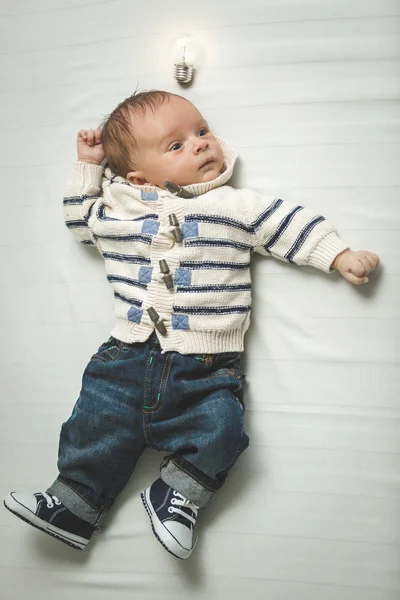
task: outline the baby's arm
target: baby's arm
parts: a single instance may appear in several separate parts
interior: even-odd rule
[[[268,198],[247,190],[241,190],[248,196],[242,205],[252,212],[248,216],[253,235],[254,250],[265,255],[271,255],[279,259],[299,265],[309,265],[327,272],[337,269],[346,280],[356,285],[360,285],[369,281],[367,275],[379,265],[379,257],[368,251],[352,252],[348,247],[338,236],[333,226],[323,216],[316,214],[312,211],[301,206],[296,206],[280,199]]]
[[[101,200],[101,182],[103,170],[102,163],[105,157],[101,139],[101,129],[95,130],[79,130],[77,138],[77,149],[78,159],[74,166],[73,171],[68,182],[64,202],[64,217],[67,226],[79,242],[94,246],[96,242],[90,230],[89,220],[94,204]]]

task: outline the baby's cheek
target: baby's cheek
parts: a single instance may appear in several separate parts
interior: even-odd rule
[[[218,177],[220,173],[220,171],[216,170],[212,169],[214,170],[208,171],[208,172],[204,174],[203,181],[203,183],[206,183],[212,181]]]
[[[224,159],[223,154],[221,149],[218,144],[219,151],[218,155],[219,173],[222,170],[224,162]]]

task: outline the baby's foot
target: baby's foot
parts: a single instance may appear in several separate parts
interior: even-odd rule
[[[178,558],[185,559],[189,557],[193,549],[196,542],[193,541],[194,535],[194,528],[199,507],[192,503],[182,495],[170,487],[159,478],[148,488],[144,490],[141,494],[142,499],[151,521],[153,532],[160,543],[171,553]]]
[[[60,502],[56,496],[43,492],[28,495],[20,493],[12,492],[5,498],[4,503],[5,507],[15,515],[21,519],[44,532],[77,549],[83,550],[88,543],[96,527],[78,517],[71,512]]]

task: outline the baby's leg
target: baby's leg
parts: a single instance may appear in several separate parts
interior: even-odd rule
[[[104,515],[127,482],[144,447],[142,408],[143,404],[143,382],[148,356],[148,351],[145,344],[129,345],[110,338],[92,358],[83,375],[81,393],[70,418],[63,424],[60,438],[58,464],[59,476],[46,492],[30,496],[14,493],[9,495],[5,501],[7,508],[28,522],[73,546],[83,549]]]
[[[240,455],[248,446],[248,437],[244,431],[244,414],[243,393],[244,375],[240,368],[240,353],[226,353],[222,354],[195,357],[175,354],[162,406],[148,415],[149,427],[154,446],[173,453],[165,459],[161,468],[161,476],[164,481],[179,491],[200,507],[207,505],[217,491],[223,484],[229,471]]]
[[[188,558],[194,546],[194,526],[198,509],[207,505],[224,482],[229,471],[239,456],[248,447],[248,438],[244,431],[243,417],[244,407],[242,399],[244,376],[240,367],[240,355],[236,353],[193,357],[172,353],[160,356],[159,361],[165,361],[162,382],[157,382],[159,393],[148,395],[156,401],[145,408],[145,430],[148,443],[158,449],[173,452],[163,462],[161,469],[161,478],[142,494],[143,501],[151,519],[153,530],[160,542],[178,558]]]

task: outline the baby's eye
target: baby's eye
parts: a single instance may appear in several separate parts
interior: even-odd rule
[[[170,147],[170,151],[174,151],[179,150],[182,146],[182,144],[180,143],[175,143]]]
[[[201,128],[198,133],[198,136],[204,136],[208,133],[208,129],[204,127],[205,128]]]

